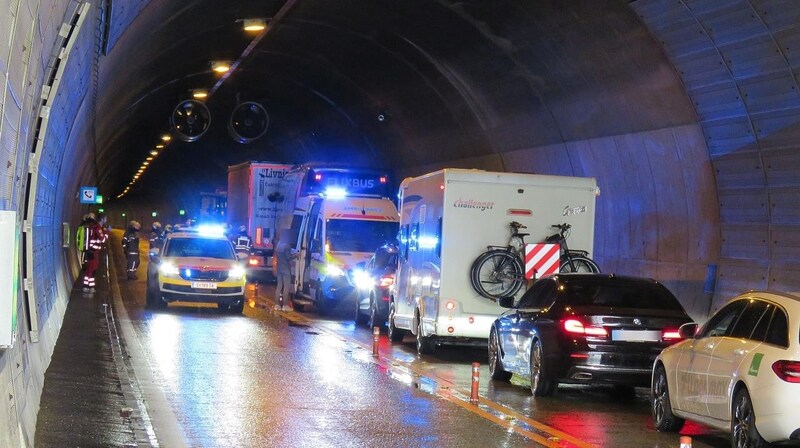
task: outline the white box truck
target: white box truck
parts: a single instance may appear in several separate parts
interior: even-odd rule
[[[283,196],[282,180],[293,165],[270,162],[248,161],[228,168],[227,215],[226,221],[231,227],[231,232],[236,232],[241,225],[245,225],[252,242],[251,255],[248,260],[248,270],[251,277],[272,278],[271,268],[274,239],[277,231],[278,219],[287,201]]]
[[[408,331],[416,337],[418,353],[427,353],[442,344],[464,345],[485,344],[492,323],[504,310],[495,301],[479,295],[471,285],[470,272],[473,261],[491,246],[506,246],[511,235],[509,225],[513,220],[526,226],[526,243],[540,242],[554,233],[553,224],[567,223],[572,226],[568,239],[570,248],[592,251],[594,239],[595,203],[598,190],[595,178],[493,172],[459,169],[446,169],[417,177],[404,179],[399,188],[400,228],[400,258],[396,279],[394,301],[390,304],[389,333],[392,342],[399,342]]]

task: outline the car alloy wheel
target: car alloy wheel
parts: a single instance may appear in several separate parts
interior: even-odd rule
[[[651,389],[651,412],[656,429],[660,431],[668,431],[673,432],[678,430],[684,425],[684,420],[677,417],[672,413],[668,388],[666,373],[663,366],[659,365],[654,372],[653,383]]]
[[[502,369],[502,366],[498,335],[496,330],[493,328],[490,333],[488,348],[490,377],[495,380],[502,381],[510,381],[512,374]]]
[[[731,424],[731,439],[733,448],[762,448],[768,446],[757,430],[755,424],[755,415],[750,397],[746,388],[743,387],[736,392],[733,405]]]

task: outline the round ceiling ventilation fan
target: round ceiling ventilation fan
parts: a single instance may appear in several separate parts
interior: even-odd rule
[[[228,124],[228,130],[232,138],[240,143],[249,143],[259,138],[265,134],[268,128],[269,122],[269,117],[267,111],[259,104],[255,102],[243,102],[236,107],[232,112]]]
[[[197,140],[208,130],[211,120],[211,116],[207,107],[204,103],[194,100],[185,100],[178,104],[172,113],[170,119],[171,125],[178,138],[186,142],[192,142]]]

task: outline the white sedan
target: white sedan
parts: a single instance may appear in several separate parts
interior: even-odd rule
[[[717,428],[730,431],[733,447],[767,447],[769,442],[800,441],[800,415],[795,398],[800,395],[800,294],[788,294],[773,292],[749,292],[734,298],[713,315],[701,329],[694,323],[682,325],[680,332],[686,340],[664,349],[654,362],[651,393],[651,409],[655,426],[659,431],[678,431],[686,418]]]

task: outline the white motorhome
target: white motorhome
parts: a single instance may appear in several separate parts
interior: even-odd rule
[[[445,169],[418,177],[405,179],[399,187],[400,227],[400,259],[396,278],[394,302],[390,305],[389,334],[393,342],[400,342],[407,331],[416,336],[418,352],[427,353],[440,344],[468,345],[478,342],[485,344],[492,323],[504,310],[494,301],[481,296],[473,289],[470,279],[470,271],[473,261],[490,246],[505,246],[510,236],[509,223],[514,220],[526,226],[526,243],[540,242],[555,232],[551,225],[567,222],[572,226],[568,241],[571,248],[592,251],[594,239],[595,202],[598,191],[596,180],[591,178],[493,172],[459,169]]]
[[[304,165],[292,169],[284,178],[284,195],[291,202],[286,205],[281,227],[290,227],[296,252],[300,254],[294,266],[295,292],[292,305],[300,311],[306,305],[314,305],[322,315],[346,301],[355,307],[355,290],[348,276],[350,272],[358,263],[368,261],[377,248],[389,241],[394,241],[397,235],[399,216],[396,206],[388,197],[391,188],[386,174],[374,170],[351,168],[338,168],[315,165]]]

